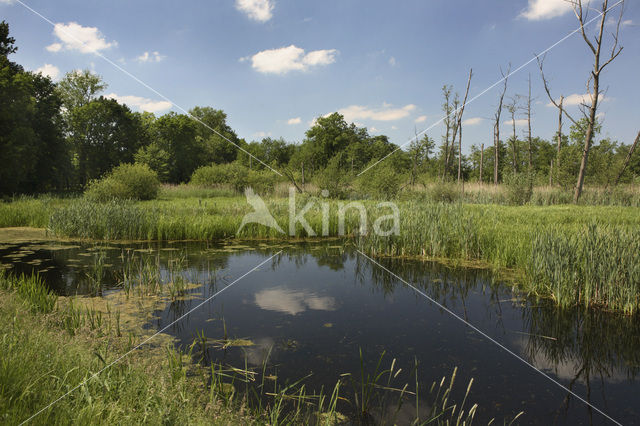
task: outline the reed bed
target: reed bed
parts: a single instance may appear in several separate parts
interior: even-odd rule
[[[374,220],[391,212],[373,200],[361,200],[367,211],[366,227],[362,226],[357,209],[348,209],[344,221],[344,234],[361,250],[371,255],[386,256],[460,259],[484,262],[496,268],[514,268],[521,272],[520,284],[529,292],[545,297],[552,297],[561,305],[600,306],[607,309],[636,312],[640,305],[637,295],[640,284],[632,259],[632,247],[637,247],[640,214],[635,207],[582,205],[518,206],[434,202],[425,197],[396,201],[400,214],[400,234],[387,237],[378,236],[373,231]],[[265,198],[266,205],[285,233],[258,224],[249,224],[238,232],[243,216],[253,210],[242,196],[206,198],[172,198],[141,202],[121,202],[94,203],[83,199],[53,200],[24,199],[0,205],[0,224],[3,212],[11,225],[41,225],[42,217],[49,213],[48,228],[55,236],[99,240],[213,240],[229,238],[266,239],[288,239],[289,203],[287,198]],[[318,237],[323,235],[323,205],[328,207],[327,236],[338,236],[340,229],[338,209],[349,201],[329,200],[307,194],[297,194],[296,201],[298,211],[310,201],[313,205],[304,216]],[[503,190],[486,184],[464,190],[466,194],[487,192],[487,197],[500,197]],[[551,200],[559,189],[550,187],[541,189],[540,197]],[[590,244],[594,241],[608,241],[599,255]],[[311,236],[299,223],[295,234],[296,238]],[[594,198],[604,199],[604,189],[592,188]],[[571,246],[571,258],[567,259],[560,247]],[[627,260],[619,261],[613,257],[613,252]],[[33,210],[29,215],[15,212]],[[630,187],[623,190],[634,194]]]

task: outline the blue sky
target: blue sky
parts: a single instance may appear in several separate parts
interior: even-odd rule
[[[183,108],[206,105],[225,110],[230,125],[248,142],[268,135],[299,143],[314,118],[338,110],[349,120],[368,127],[372,134],[386,133],[394,143],[403,144],[415,133],[428,127],[441,118],[441,86],[451,83],[462,96],[470,66],[475,70],[469,97],[474,97],[500,78],[500,67],[518,67],[577,27],[576,19],[562,0],[408,0],[397,1],[331,0],[320,2],[293,0],[234,0],[171,2],[162,0],[112,1],[25,0],[26,4],[56,24],[55,28],[15,0],[0,0],[0,17],[8,22],[20,50],[12,58],[31,70],[40,70],[56,78],[73,69],[88,68],[103,76],[110,87],[104,93],[118,98],[136,110],[145,109],[161,114],[175,108],[95,53],[104,55]],[[637,100],[640,96],[640,85],[637,78],[640,61],[640,4],[627,0],[621,38],[624,51],[601,77],[607,91],[601,107],[604,123],[603,135],[629,144],[640,128]],[[586,46],[577,33],[547,54],[546,69],[555,96],[584,95],[591,59]],[[556,129],[557,111],[548,105],[535,61],[510,78],[508,96],[527,93],[527,77],[531,73],[534,99],[533,135],[550,138]],[[500,88],[495,88],[468,105],[465,111],[464,152],[473,144],[491,144],[492,120]],[[439,141],[442,130],[438,125],[427,133]],[[503,134],[511,132],[505,111],[502,129]],[[618,8],[610,15],[617,18]],[[571,111],[578,115],[577,105]]]

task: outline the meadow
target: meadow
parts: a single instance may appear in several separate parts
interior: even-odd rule
[[[400,214],[400,234],[382,238],[371,231],[376,218],[390,213],[376,200],[361,200],[368,213],[366,235],[361,232],[360,217],[356,209],[347,209],[344,225],[346,241],[369,255],[479,262],[496,270],[509,271],[520,289],[530,294],[553,299],[561,306],[583,305],[632,314],[640,308],[640,269],[636,256],[640,249],[640,213],[634,205],[634,193],[618,189],[616,193],[592,190],[593,205],[569,205],[565,204],[512,206],[498,203],[505,191],[491,187],[471,188],[456,199],[446,198],[447,188],[402,192],[396,201]],[[149,201],[126,201],[92,202],[82,198],[27,197],[0,204],[0,227],[25,226],[44,228],[55,237],[99,240],[208,240],[234,238],[247,239],[286,239],[287,235],[261,225],[249,224],[237,234],[243,215],[252,211],[245,198],[227,188],[208,189],[185,185],[163,187],[158,199]],[[309,203],[313,205],[304,216],[319,236],[322,232],[323,204],[328,210],[328,236],[338,236],[340,227],[338,209],[349,201],[326,199],[306,193],[296,195],[297,210]],[[264,200],[277,222],[287,231],[289,200],[277,192]],[[534,192],[533,199],[553,201],[559,193],[550,187]],[[303,227],[298,223],[295,238],[310,238]],[[477,201],[495,201],[491,205]]]

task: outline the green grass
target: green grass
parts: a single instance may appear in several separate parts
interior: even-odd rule
[[[373,256],[412,257],[480,261],[497,268],[512,268],[518,271],[521,288],[533,294],[554,299],[561,306],[594,306],[631,313],[640,309],[640,278],[635,259],[640,240],[640,212],[636,207],[568,205],[540,206],[512,206],[492,204],[434,203],[425,198],[421,201],[407,200],[397,202],[400,212],[400,236],[381,237],[372,232],[374,222],[379,216],[389,214],[389,210],[377,208],[378,202],[373,200],[362,201],[368,212],[367,235],[360,235],[360,220],[356,210],[347,210],[344,231],[359,249]],[[0,205],[0,226],[47,226],[55,236],[102,240],[210,240],[227,238],[280,239],[288,237],[262,225],[250,224],[237,234],[243,215],[253,210],[242,196],[204,198],[187,197],[191,188],[180,196],[179,188],[167,196],[165,187],[165,197],[154,201],[93,203],[83,199],[21,199]],[[337,236],[339,231],[338,208],[345,201],[327,200],[305,194],[297,196],[297,209],[314,200],[314,207],[304,216],[317,234],[322,234],[322,203],[329,203],[329,236]],[[288,198],[270,198],[265,200],[272,214],[287,233],[289,217]],[[307,232],[298,224],[295,237],[308,237]]]
[[[352,378],[354,393],[353,401],[340,394],[347,380],[343,374],[332,391],[311,393],[305,389],[304,379],[284,384],[267,380],[267,362],[257,369],[240,368],[216,364],[195,363],[197,340],[187,352],[178,351],[169,341],[163,346],[144,346],[108,368],[104,369],[134,346],[141,337],[121,334],[118,313],[108,309],[104,313],[98,308],[83,306],[83,299],[69,299],[59,305],[56,296],[44,290],[51,303],[44,305],[33,302],[41,299],[22,288],[45,287],[39,279],[1,275],[0,280],[0,420],[3,424],[18,424],[37,414],[29,424],[283,424],[338,424],[348,419],[338,411],[339,405],[356,407],[361,418],[373,410],[385,416],[395,416],[405,400],[416,400],[416,422],[425,421],[434,424],[468,424],[473,419],[477,404],[467,409],[450,399],[456,372],[447,384],[444,377],[423,395],[419,391],[417,364],[415,370],[415,387],[395,383],[400,370],[393,360],[389,369],[380,369],[383,353],[374,372],[366,371],[361,357],[361,382]],[[426,419],[418,409],[419,394],[430,405]],[[464,398],[466,402],[471,386],[470,382]]]

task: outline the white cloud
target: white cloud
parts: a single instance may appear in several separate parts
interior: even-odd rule
[[[138,109],[142,111],[152,112],[153,113],[163,111],[171,108],[172,104],[167,101],[154,101],[150,99],[132,95],[126,95],[120,96],[114,93],[112,93],[105,96],[107,98],[114,99],[119,102]]]
[[[425,115],[421,115],[415,119],[415,123],[421,123],[426,121],[427,120],[427,116]]]
[[[522,126],[526,126],[528,123],[527,119],[516,119],[515,121],[515,125],[519,127]],[[505,125],[513,126],[513,120],[506,120],[502,123]]]
[[[34,71],[37,73],[40,73],[45,76],[49,77],[53,80],[55,80],[59,77],[60,73],[60,72],[59,68],[51,64],[45,64]]]
[[[289,45],[291,46],[274,49],[265,50],[257,53],[251,57],[252,63],[252,67],[259,72],[264,73],[286,74],[291,71],[305,71],[314,66],[318,66],[327,65],[335,62],[336,49],[311,51],[305,55],[305,50],[294,45]]]
[[[255,20],[261,22],[266,22],[272,18],[272,12],[274,8],[273,3],[269,0],[236,0],[236,8],[240,11],[246,14],[250,19]]]
[[[5,4],[10,5],[14,3],[14,0],[0,0],[1,5],[2,4]]]
[[[571,11],[572,9],[570,2],[563,0],[529,0],[528,7],[519,15],[522,17],[529,20],[540,20],[554,18],[565,14]]]
[[[63,47],[61,43],[54,43],[46,47],[46,51],[47,50],[51,52],[57,52],[61,50],[62,48]]]
[[[165,56],[160,54],[156,51],[151,52],[145,51],[144,53],[136,58],[137,61],[142,63],[151,62],[159,62],[165,58]]]
[[[63,43],[54,43],[46,47],[50,52],[57,52],[63,49],[70,50],[76,50],[82,53],[97,53],[118,44],[115,42],[108,42],[96,27],[85,27],[75,22],[71,22],[67,24],[57,23],[54,27],[54,35]]]
[[[377,128],[372,126],[372,127],[369,128],[369,131],[373,133],[376,133],[380,132],[378,128],[377,130]]]
[[[480,117],[473,117],[465,120],[464,119],[462,123],[463,125],[472,126],[477,125],[483,122],[484,119]]]
[[[388,61],[389,65],[393,66],[392,67],[396,65],[397,63],[395,57],[391,56],[393,57],[390,57]]]
[[[416,107],[415,105],[411,104],[398,108],[392,108],[390,104],[385,103],[382,108],[374,109],[363,106],[352,105],[337,111],[344,116],[345,121],[352,122],[358,120],[364,120],[368,119],[378,121],[395,121],[407,117]]]
[[[271,132],[258,131],[260,132],[255,132],[252,137],[263,138],[271,136]]]
[[[572,94],[565,97],[563,101],[563,107],[572,106],[578,106],[583,104],[590,105],[591,101],[590,94]],[[610,97],[605,97],[602,93],[598,98],[598,102],[606,102],[610,100]],[[549,107],[554,107],[553,103],[550,102],[546,105]],[[560,103],[560,98],[556,99],[556,103]]]
[[[301,123],[301,119],[300,117],[296,117],[288,120],[287,123],[289,125],[296,125]]]

